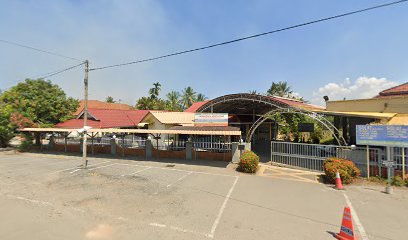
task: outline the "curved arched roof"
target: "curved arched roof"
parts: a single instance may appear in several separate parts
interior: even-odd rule
[[[238,114],[252,114],[261,115],[265,114],[270,111],[277,108],[290,108],[300,110],[312,111],[317,110],[322,110],[325,108],[305,103],[301,101],[292,99],[273,96],[267,96],[255,94],[245,93],[239,93],[237,94],[232,94],[221,96],[206,102],[198,108],[196,112],[211,112],[211,107],[213,112],[225,113]]]

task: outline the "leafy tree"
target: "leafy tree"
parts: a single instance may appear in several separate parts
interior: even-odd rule
[[[149,97],[143,97],[138,99],[136,105],[136,109],[143,110],[153,110],[154,101]]]
[[[184,109],[188,108],[195,102],[196,98],[196,92],[189,86],[185,88],[184,88],[182,92],[182,100],[181,98],[182,105]]]
[[[180,93],[176,91],[171,91],[166,95],[167,99],[167,108],[165,109],[172,111],[181,111],[180,100]]]
[[[105,100],[106,103],[116,103],[116,101],[112,98],[114,97],[108,96]]]
[[[204,101],[208,99],[204,94],[200,93],[198,94],[197,95],[197,96],[195,100],[196,102],[200,102]]]
[[[278,83],[272,82],[271,88],[270,86],[269,90],[268,88],[267,95],[272,96],[286,97],[290,97],[293,92],[287,82],[283,81],[276,82]]]
[[[157,82],[153,84],[153,88],[150,88],[149,90],[150,98],[153,99],[157,99],[159,95],[161,88],[161,84],[158,82]]]
[[[0,147],[6,147],[10,139],[14,136],[13,127],[9,119],[10,114],[9,111],[11,109],[7,109],[7,106],[3,103],[0,102]]]
[[[153,109],[156,110],[165,110],[167,106],[167,101],[164,100],[160,98],[156,99],[154,99],[153,102]]]
[[[51,81],[40,79],[35,80],[31,79],[26,79],[25,81],[18,84],[2,94],[0,100],[6,107],[6,117],[10,118],[11,114],[18,113],[27,118],[39,126],[47,127],[68,119],[72,117],[72,113],[76,111],[79,105],[79,101],[66,96],[65,92],[57,85],[51,83]]]
[[[249,90],[248,93],[250,94],[254,94],[256,95],[261,94],[259,93],[255,90]]]

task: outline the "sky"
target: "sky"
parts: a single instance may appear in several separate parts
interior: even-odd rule
[[[145,63],[89,72],[89,98],[103,100],[108,96],[133,106],[139,97],[145,96],[154,82],[160,82],[162,86],[161,96],[172,90],[180,91],[187,86],[211,98],[231,93],[248,92],[252,90],[265,93],[273,81],[287,81],[294,91],[312,103],[323,105],[323,96],[327,95],[331,100],[373,97],[382,90],[408,81],[408,50],[407,46],[408,32],[408,2],[398,5],[278,33],[206,50]],[[153,57],[230,40],[334,15],[391,1],[380,0],[302,0],[208,0],[204,1],[192,0],[123,0],[119,1],[99,0],[88,1],[84,0],[18,0],[12,1],[0,0],[0,39],[11,41],[81,59],[89,59],[92,68]],[[77,61],[29,50],[0,42],[0,89],[6,90],[26,78],[32,78],[75,65]],[[54,83],[60,85],[69,96],[82,99],[84,71],[83,66],[49,78]]]

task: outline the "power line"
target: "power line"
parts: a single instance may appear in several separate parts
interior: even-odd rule
[[[45,50],[44,50],[37,48],[10,41],[2,39],[0,39],[0,42],[6,43],[7,44],[16,46],[32,50],[39,52],[44,53],[55,56],[67,59],[78,61],[84,61],[73,57],[71,57],[58,53]]]
[[[349,12],[329,17],[323,18],[316,20],[283,28],[270,31],[262,33],[236,39],[224,42],[214,44],[206,46],[178,52],[173,53],[151,58],[124,63],[110,65],[101,67],[92,68],[88,71],[100,70],[109,68],[118,67],[134,64],[151,61],[174,56],[193,52],[207,49],[229,44],[250,39],[280,32],[309,25],[317,23],[335,19],[360,13],[372,10],[402,3],[407,2],[408,0],[399,0],[401,1],[396,1],[371,7]]]
[[[43,79],[51,77],[73,69],[85,64],[85,62],[82,62],[82,63],[72,66],[59,70],[43,74],[30,77],[32,79]],[[13,86],[2,89],[0,87],[0,90],[4,92],[5,91],[9,90]]]
[[[40,75],[39,77],[38,75],[32,78],[37,78],[42,79],[49,78],[49,77],[57,75],[62,73],[73,69],[85,64],[85,62],[81,62],[81,63],[70,67],[59,70],[52,72],[47,73],[42,76]]]

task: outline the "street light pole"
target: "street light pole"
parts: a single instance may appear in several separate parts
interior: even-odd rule
[[[89,66],[89,62],[87,59],[85,62],[85,68],[84,87],[84,122],[83,141],[83,168],[86,169],[88,164],[87,155],[87,130],[88,110],[88,78]]]

